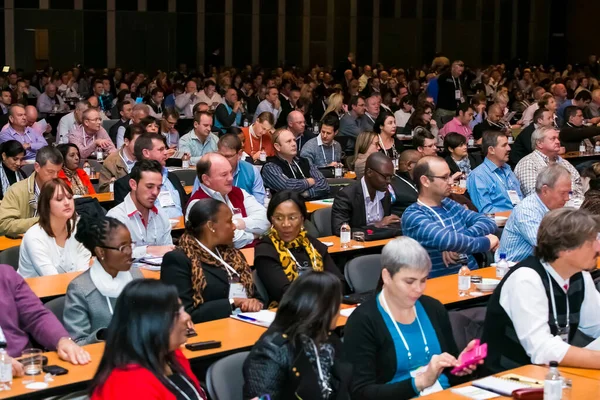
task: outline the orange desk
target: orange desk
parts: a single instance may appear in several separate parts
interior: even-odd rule
[[[91,197],[96,198],[101,203],[106,202],[110,202],[114,201],[114,193],[112,192],[106,192],[102,193],[98,193],[90,195],[88,196]]]
[[[331,208],[333,204],[333,200],[331,203],[325,203],[325,204],[318,202],[320,203],[311,202],[313,201],[309,201],[305,203],[306,205],[307,211],[309,214],[314,212],[317,210],[327,208]]]
[[[20,246],[22,240],[21,238],[17,239],[11,239],[5,236],[0,236],[0,251],[2,251],[15,246]]]
[[[600,158],[600,154],[596,153],[581,153],[578,151],[570,151],[572,152],[568,152],[561,156],[565,159],[580,158],[591,158],[595,157]]]
[[[480,296],[472,296],[460,297],[458,294],[458,275],[456,274],[436,278],[428,279],[424,294],[425,294],[438,300],[445,305],[473,299],[486,299],[494,292],[480,292],[484,294]],[[478,275],[484,278],[496,278],[496,272],[494,267],[488,267],[472,271],[472,275]]]
[[[193,186],[185,186],[184,188],[187,195],[191,194],[193,190]]]

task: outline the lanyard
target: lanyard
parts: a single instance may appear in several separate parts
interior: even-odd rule
[[[560,327],[557,314],[553,286],[553,280],[550,275],[546,268],[545,271],[548,277],[549,282],[551,302],[553,313],[554,320],[556,328],[559,329]],[[568,295],[566,295],[566,312],[567,310],[566,319],[566,323],[565,327],[570,327],[570,311]],[[544,262],[543,264],[545,268],[550,267],[550,265]]]
[[[105,297],[107,301],[108,306],[110,314],[112,315],[114,314],[112,304],[111,306],[110,300],[108,296],[105,296]]]
[[[385,311],[388,315],[392,321],[396,330],[400,337],[404,345],[407,352],[409,363],[409,365],[412,359],[412,354],[408,345],[408,344],[399,327],[398,324],[392,315],[386,301],[384,294],[384,290],[382,290],[380,295],[382,304]],[[413,306],[414,311],[415,315],[422,337],[424,344],[427,357],[429,360],[430,352],[426,338],[419,319],[417,311],[415,306]]]
[[[324,145],[320,145],[321,148],[325,163],[327,164],[327,161],[326,156],[324,150]],[[332,162],[336,161],[335,160],[335,147],[336,146],[332,145]]]
[[[300,172],[301,176],[302,174],[303,179],[307,179],[306,178],[303,172],[300,167],[294,159],[293,161],[294,163],[297,167]],[[298,179],[290,163],[288,161],[288,164],[293,175],[295,179]]]
[[[250,136],[250,140],[251,152],[254,152],[253,139],[255,138],[254,133],[253,127],[251,125],[249,129]],[[262,135],[260,138],[259,146],[259,150],[263,149],[262,148]]]
[[[409,186],[416,192],[418,193],[418,191],[414,185],[404,178],[402,177],[397,174],[395,174],[396,176],[397,177],[403,181]]]
[[[312,268],[314,269],[317,263],[316,260],[316,252],[312,244],[313,243],[310,243],[311,249],[313,253],[312,262]],[[288,248],[287,251],[290,256],[295,263],[298,269],[302,269],[301,265],[298,262],[294,256],[290,251]]]
[[[462,89],[460,79],[459,77],[458,81],[458,89],[457,86],[457,82],[456,84],[457,80],[452,76],[451,75],[453,82],[453,83],[455,90],[461,90],[461,94],[462,93]]]
[[[509,187],[508,181],[509,183],[509,177],[508,177],[502,173],[503,177],[506,179],[506,183],[504,180],[502,180],[500,176],[497,172],[497,170],[493,170],[488,166],[486,165],[490,171],[501,183],[508,191],[512,186],[512,183]]]
[[[129,172],[130,173],[132,168],[135,163],[132,164],[128,162],[127,161],[123,155],[124,154],[124,150],[122,150],[119,154],[121,158],[124,163],[124,164]]]
[[[196,242],[205,250],[215,259],[221,263],[225,268],[230,280],[231,280],[232,276],[232,273],[240,277],[239,273],[221,258],[219,253],[217,249],[217,254],[215,254],[196,238],[195,237]]]
[[[191,398],[184,392],[174,383],[169,379],[167,379],[170,384],[187,400],[191,400]],[[200,399],[202,398],[194,386],[181,374],[181,378],[186,382],[186,384],[190,386],[194,392],[195,396],[195,398]]]
[[[395,145],[395,143],[392,139],[392,145],[390,149],[392,150],[392,156],[391,158],[395,159],[399,156],[398,155]],[[382,139],[380,134],[378,134],[378,138],[380,145],[380,147],[383,152],[383,153],[387,155],[387,150],[386,150]]]
[[[319,381],[324,390],[330,395],[332,393],[332,389],[329,386],[328,382],[325,381],[320,363],[320,357],[316,345],[312,339],[311,338],[311,343],[313,347],[315,354],[316,361],[318,373],[319,375]]]
[[[425,204],[420,200],[417,200],[418,203],[423,206],[430,210],[439,220],[445,229],[446,226],[443,220],[439,214],[429,206]],[[453,230],[456,230],[452,219],[450,219],[452,226]]]

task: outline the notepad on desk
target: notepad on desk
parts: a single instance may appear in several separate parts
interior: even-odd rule
[[[309,203],[317,205],[332,205],[334,201],[333,197],[332,199],[314,200],[309,202]]]
[[[274,320],[276,313],[272,311],[266,310],[261,310],[257,312],[252,312],[240,313],[235,315],[231,315],[232,318],[245,322],[265,327],[269,327]]]
[[[473,386],[506,396],[511,397],[513,391],[520,389],[531,388],[539,387],[532,382],[523,382],[523,380],[518,381],[516,380],[512,380],[508,377],[497,377],[491,376],[485,378],[473,381],[472,384]]]

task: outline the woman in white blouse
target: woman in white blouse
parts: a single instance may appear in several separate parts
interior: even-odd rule
[[[88,269],[91,256],[90,252],[80,243],[75,238],[75,225],[77,216],[75,212],[75,208],[72,189],[61,179],[53,179],[45,184],[41,189],[38,200],[38,208],[39,222],[30,228],[25,234],[21,245],[18,272],[24,278],[51,275]]]

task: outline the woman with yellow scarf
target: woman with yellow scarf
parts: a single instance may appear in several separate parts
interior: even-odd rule
[[[309,236],[303,226],[307,215],[305,203],[299,193],[288,191],[282,191],[274,195],[269,204],[267,211],[267,217],[272,224],[272,228],[255,247],[255,255],[254,266],[269,295],[270,307],[276,307],[286,290],[297,277],[307,271],[329,271],[338,277],[346,287],[344,278],[340,271],[329,254],[326,246],[317,239]]]

